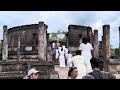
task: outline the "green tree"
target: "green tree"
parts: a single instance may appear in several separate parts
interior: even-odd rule
[[[50,33],[50,36],[49,41],[56,40],[58,40],[64,42],[66,41],[66,35],[65,37],[66,32],[64,31],[57,30],[59,31]]]

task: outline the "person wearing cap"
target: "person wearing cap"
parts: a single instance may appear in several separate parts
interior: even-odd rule
[[[39,71],[38,71],[33,68],[29,70],[26,78],[25,76],[23,79],[38,79],[39,74],[38,76]]]

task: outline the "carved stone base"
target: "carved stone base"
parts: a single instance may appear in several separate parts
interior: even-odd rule
[[[54,70],[54,64],[52,62],[42,61],[33,61],[29,62],[25,61],[18,61],[20,62],[16,61],[0,61],[0,79],[23,79],[24,76],[27,75],[28,70],[32,68],[35,68],[40,71],[39,75],[40,77],[38,78],[43,79],[50,79],[51,72],[55,71]]]

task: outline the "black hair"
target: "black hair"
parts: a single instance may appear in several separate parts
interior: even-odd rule
[[[77,50],[79,51],[76,51],[76,55],[81,55],[81,50]]]
[[[61,48],[61,51],[63,51],[63,48]]]
[[[95,58],[91,58],[90,62],[91,64],[91,66],[95,67],[93,68],[98,68],[100,64],[100,63],[99,59]]]
[[[88,40],[85,36],[82,41],[83,41],[84,44],[87,44],[88,42]]]
[[[68,72],[68,76],[71,76],[71,72],[72,73],[74,69],[77,69],[77,67],[70,67],[69,71]]]
[[[68,55],[70,52],[71,51],[68,51]]]

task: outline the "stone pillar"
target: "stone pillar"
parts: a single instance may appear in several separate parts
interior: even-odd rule
[[[44,50],[46,51],[44,53],[45,57],[45,61],[47,61],[47,47],[49,39],[49,36],[47,40],[46,34],[47,36],[47,31],[48,25],[44,24],[44,29],[46,33],[44,33],[44,36],[45,40],[44,38],[45,44],[44,43],[45,47]]]
[[[80,41],[79,42],[79,46],[82,42],[82,34],[79,34],[79,39]]]
[[[120,26],[119,28],[119,58],[120,56]]]
[[[108,61],[110,58],[110,25],[104,25],[103,28],[103,59],[104,71],[108,71]]]
[[[92,45],[92,28],[88,26],[87,29],[87,35],[89,38],[88,39],[90,40],[88,40]]]
[[[66,33],[66,45],[68,49],[69,45],[69,41],[68,36],[69,38],[69,33]]]
[[[3,40],[1,40],[1,56],[2,54],[2,50],[3,44]]]
[[[49,44],[49,33],[47,33],[47,44]]]
[[[36,33],[33,33],[33,46],[37,45],[36,44]]]
[[[99,52],[98,45],[98,30],[94,30],[94,37],[93,44],[94,42],[93,48],[94,52],[93,53],[93,57],[98,58],[98,52],[99,54],[98,50]]]
[[[20,61],[20,34],[18,38],[17,49],[17,61]]]
[[[102,35],[102,57],[103,55],[103,43],[104,45],[103,41],[104,43],[103,37]]]
[[[2,60],[8,60],[8,37],[7,33],[8,35],[8,30],[6,25],[4,25],[3,28],[3,39],[2,52]]]
[[[43,23],[45,22],[39,22],[38,29],[38,60],[45,61],[46,61],[46,45],[47,47],[46,43],[47,45],[46,36],[46,29],[47,29],[45,24]]]

